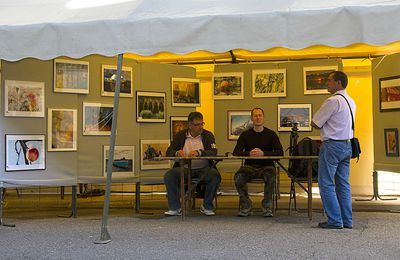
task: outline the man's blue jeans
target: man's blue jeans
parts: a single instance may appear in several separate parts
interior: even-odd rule
[[[336,226],[352,226],[352,202],[350,185],[349,181],[350,165],[350,160],[352,151],[350,142],[342,141],[335,141],[329,140],[323,142],[319,156],[318,165],[318,181],[322,203],[328,219],[328,224]]]
[[[214,197],[221,181],[221,177],[218,171],[214,168],[208,166],[200,169],[191,169],[191,178],[200,178],[206,182],[206,187],[204,200],[203,205],[205,209],[212,210],[214,209],[213,202]],[[167,171],[164,176],[164,182],[166,186],[168,198],[168,208],[171,210],[176,210],[181,208],[180,198],[179,194],[180,188],[180,177],[181,167],[176,167]],[[202,178],[203,174],[205,176]],[[187,179],[185,176],[185,180]]]

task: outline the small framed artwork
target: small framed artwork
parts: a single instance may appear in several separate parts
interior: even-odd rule
[[[396,77],[391,77],[383,78],[379,79],[379,84],[380,104],[380,110],[381,112],[385,111],[398,110],[400,109],[400,76],[394,76]]]
[[[228,140],[238,140],[239,137],[241,133],[253,127],[253,124],[251,118],[251,111],[249,110],[231,110],[233,111],[228,111],[227,116],[228,124]]]
[[[77,109],[48,109],[48,151],[77,151]]]
[[[45,107],[44,102],[45,98],[44,93],[44,82],[17,81],[9,80],[5,80],[5,90],[4,94],[5,100],[4,104],[5,106],[4,115],[11,117],[44,117],[45,112],[44,111]]]
[[[117,76],[117,66],[106,65],[102,65],[102,77],[101,96],[114,96]],[[133,89],[132,85],[133,79],[133,73],[131,67],[122,67],[121,78],[120,93],[120,97],[133,97]]]
[[[113,106],[112,104],[90,103],[83,103],[83,135],[110,135],[112,126]]]
[[[171,82],[172,90],[172,106],[181,107],[195,107],[200,106],[200,80],[196,79],[186,78],[172,78],[172,84]]]
[[[244,93],[243,74],[241,71],[236,73],[214,73],[212,77],[213,90],[213,94],[214,100],[238,99],[244,99]]]
[[[87,94],[89,93],[89,62],[83,61],[70,60],[62,59],[54,59],[54,92],[70,93]]]
[[[286,69],[273,69],[269,70],[252,70],[252,89],[253,97],[257,98],[266,97],[286,97]]]
[[[187,117],[183,116],[171,116],[170,119],[170,128],[171,140],[173,140],[176,134],[180,131],[188,128],[188,122]]]
[[[165,93],[161,92],[155,92],[137,91],[136,94],[137,109],[136,110],[137,114],[136,117],[138,122],[166,122],[166,118],[165,113],[166,109],[166,105],[165,101],[166,97]]]
[[[291,131],[294,124],[297,124],[298,131],[312,131],[311,121],[312,119],[312,104],[278,104],[278,131]]]
[[[329,94],[328,90],[327,89],[327,81],[329,74],[333,72],[338,70],[338,66],[318,66],[316,67],[305,67],[303,68],[304,88],[304,93],[305,95],[312,94]]]
[[[114,146],[114,159],[112,167],[112,177],[134,177],[135,175],[134,168],[135,170],[134,164],[135,146]],[[107,175],[107,167],[109,158],[109,154],[110,150],[109,146],[103,146],[103,176],[106,177]]]
[[[158,169],[166,169],[170,168],[170,161],[168,160],[156,161],[158,160],[152,160],[154,157],[165,156],[168,148],[170,144],[170,140],[140,140],[141,162],[141,169],[143,170]]]
[[[41,170],[45,169],[45,135],[12,135],[6,134],[5,148],[6,164],[5,171],[18,171]]]
[[[398,157],[399,155],[399,146],[398,133],[398,129],[396,128],[388,128],[384,129],[385,142],[385,146],[386,156],[391,157]]]

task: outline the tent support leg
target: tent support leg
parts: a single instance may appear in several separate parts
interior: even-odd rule
[[[77,216],[77,187],[78,186],[74,185],[70,188],[72,188],[71,199],[71,211],[69,215],[60,215],[57,217],[66,218],[72,218],[70,217],[76,218]]]
[[[4,188],[1,185],[0,190],[0,226],[13,227],[15,227],[15,224],[8,224],[4,223],[3,218],[3,200],[4,202],[3,193]]]
[[[112,173],[112,168],[114,160],[114,153],[116,134],[117,123],[119,102],[120,91],[122,68],[123,54],[118,54],[117,74],[116,83],[114,97],[114,102],[112,118],[112,128],[111,130],[109,158],[107,165],[106,189],[104,202],[103,213],[100,238],[93,243],[98,244],[105,244],[111,242],[111,237],[109,233],[107,228],[110,197],[110,193]]]

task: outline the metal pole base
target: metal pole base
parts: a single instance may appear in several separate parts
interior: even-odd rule
[[[101,232],[101,236],[99,240],[94,241],[95,244],[106,244],[112,241],[111,238],[111,237],[107,229],[108,228],[102,228]]]
[[[357,199],[354,201],[366,201],[379,200],[377,199],[384,200],[397,200],[397,198],[381,198],[379,194],[378,181],[378,173],[379,172],[375,171],[373,173],[373,194],[371,198],[367,199]]]
[[[11,227],[16,227],[16,225],[14,224],[8,224],[4,223],[2,219],[0,219],[0,226]]]

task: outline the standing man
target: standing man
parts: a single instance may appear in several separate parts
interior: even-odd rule
[[[262,202],[263,217],[273,217],[273,212],[271,208],[272,200],[273,185],[275,182],[275,169],[274,162],[270,160],[257,159],[257,160],[246,159],[244,163],[235,174],[234,178],[236,188],[239,194],[240,204],[240,209],[237,216],[246,217],[251,214],[252,204],[248,194],[248,188],[247,184],[251,179],[258,178],[264,179],[264,198]],[[245,131],[240,135],[232,155],[239,156],[259,157],[262,156],[283,156],[283,148],[277,135],[274,131],[264,127],[264,111],[260,108],[254,108],[251,112],[251,119],[253,123],[253,127]]]
[[[350,140],[353,136],[352,123],[352,118],[349,105],[353,113],[353,118],[355,118],[356,105],[352,98],[347,94],[346,89],[348,82],[347,76],[344,72],[336,71],[329,75],[327,83],[328,90],[332,95],[322,105],[313,118],[312,122],[312,126],[321,130],[321,136],[322,144],[319,156],[318,165],[318,181],[322,203],[327,216],[327,222],[322,222],[317,226],[321,228],[333,229],[352,228],[352,200],[349,180],[350,166],[350,162],[352,151]],[[345,98],[349,103],[348,105]]]
[[[214,135],[203,128],[204,125],[202,113],[198,112],[191,112],[188,117],[188,129],[180,130],[174,137],[173,141],[166,152],[166,156],[187,157],[216,156],[217,152]],[[221,181],[221,176],[215,167],[212,167],[212,161],[206,160],[192,160],[191,165],[191,177],[201,179],[205,181],[206,185],[204,201],[200,208],[200,211],[207,216],[211,216],[215,215],[213,201],[215,195]],[[168,198],[168,204],[169,210],[165,212],[165,215],[170,216],[176,216],[181,215],[181,204],[179,195],[180,179],[180,172],[181,170],[178,163],[175,163],[174,167],[166,172],[164,176],[164,182],[166,186]],[[185,167],[188,168],[187,164]]]

